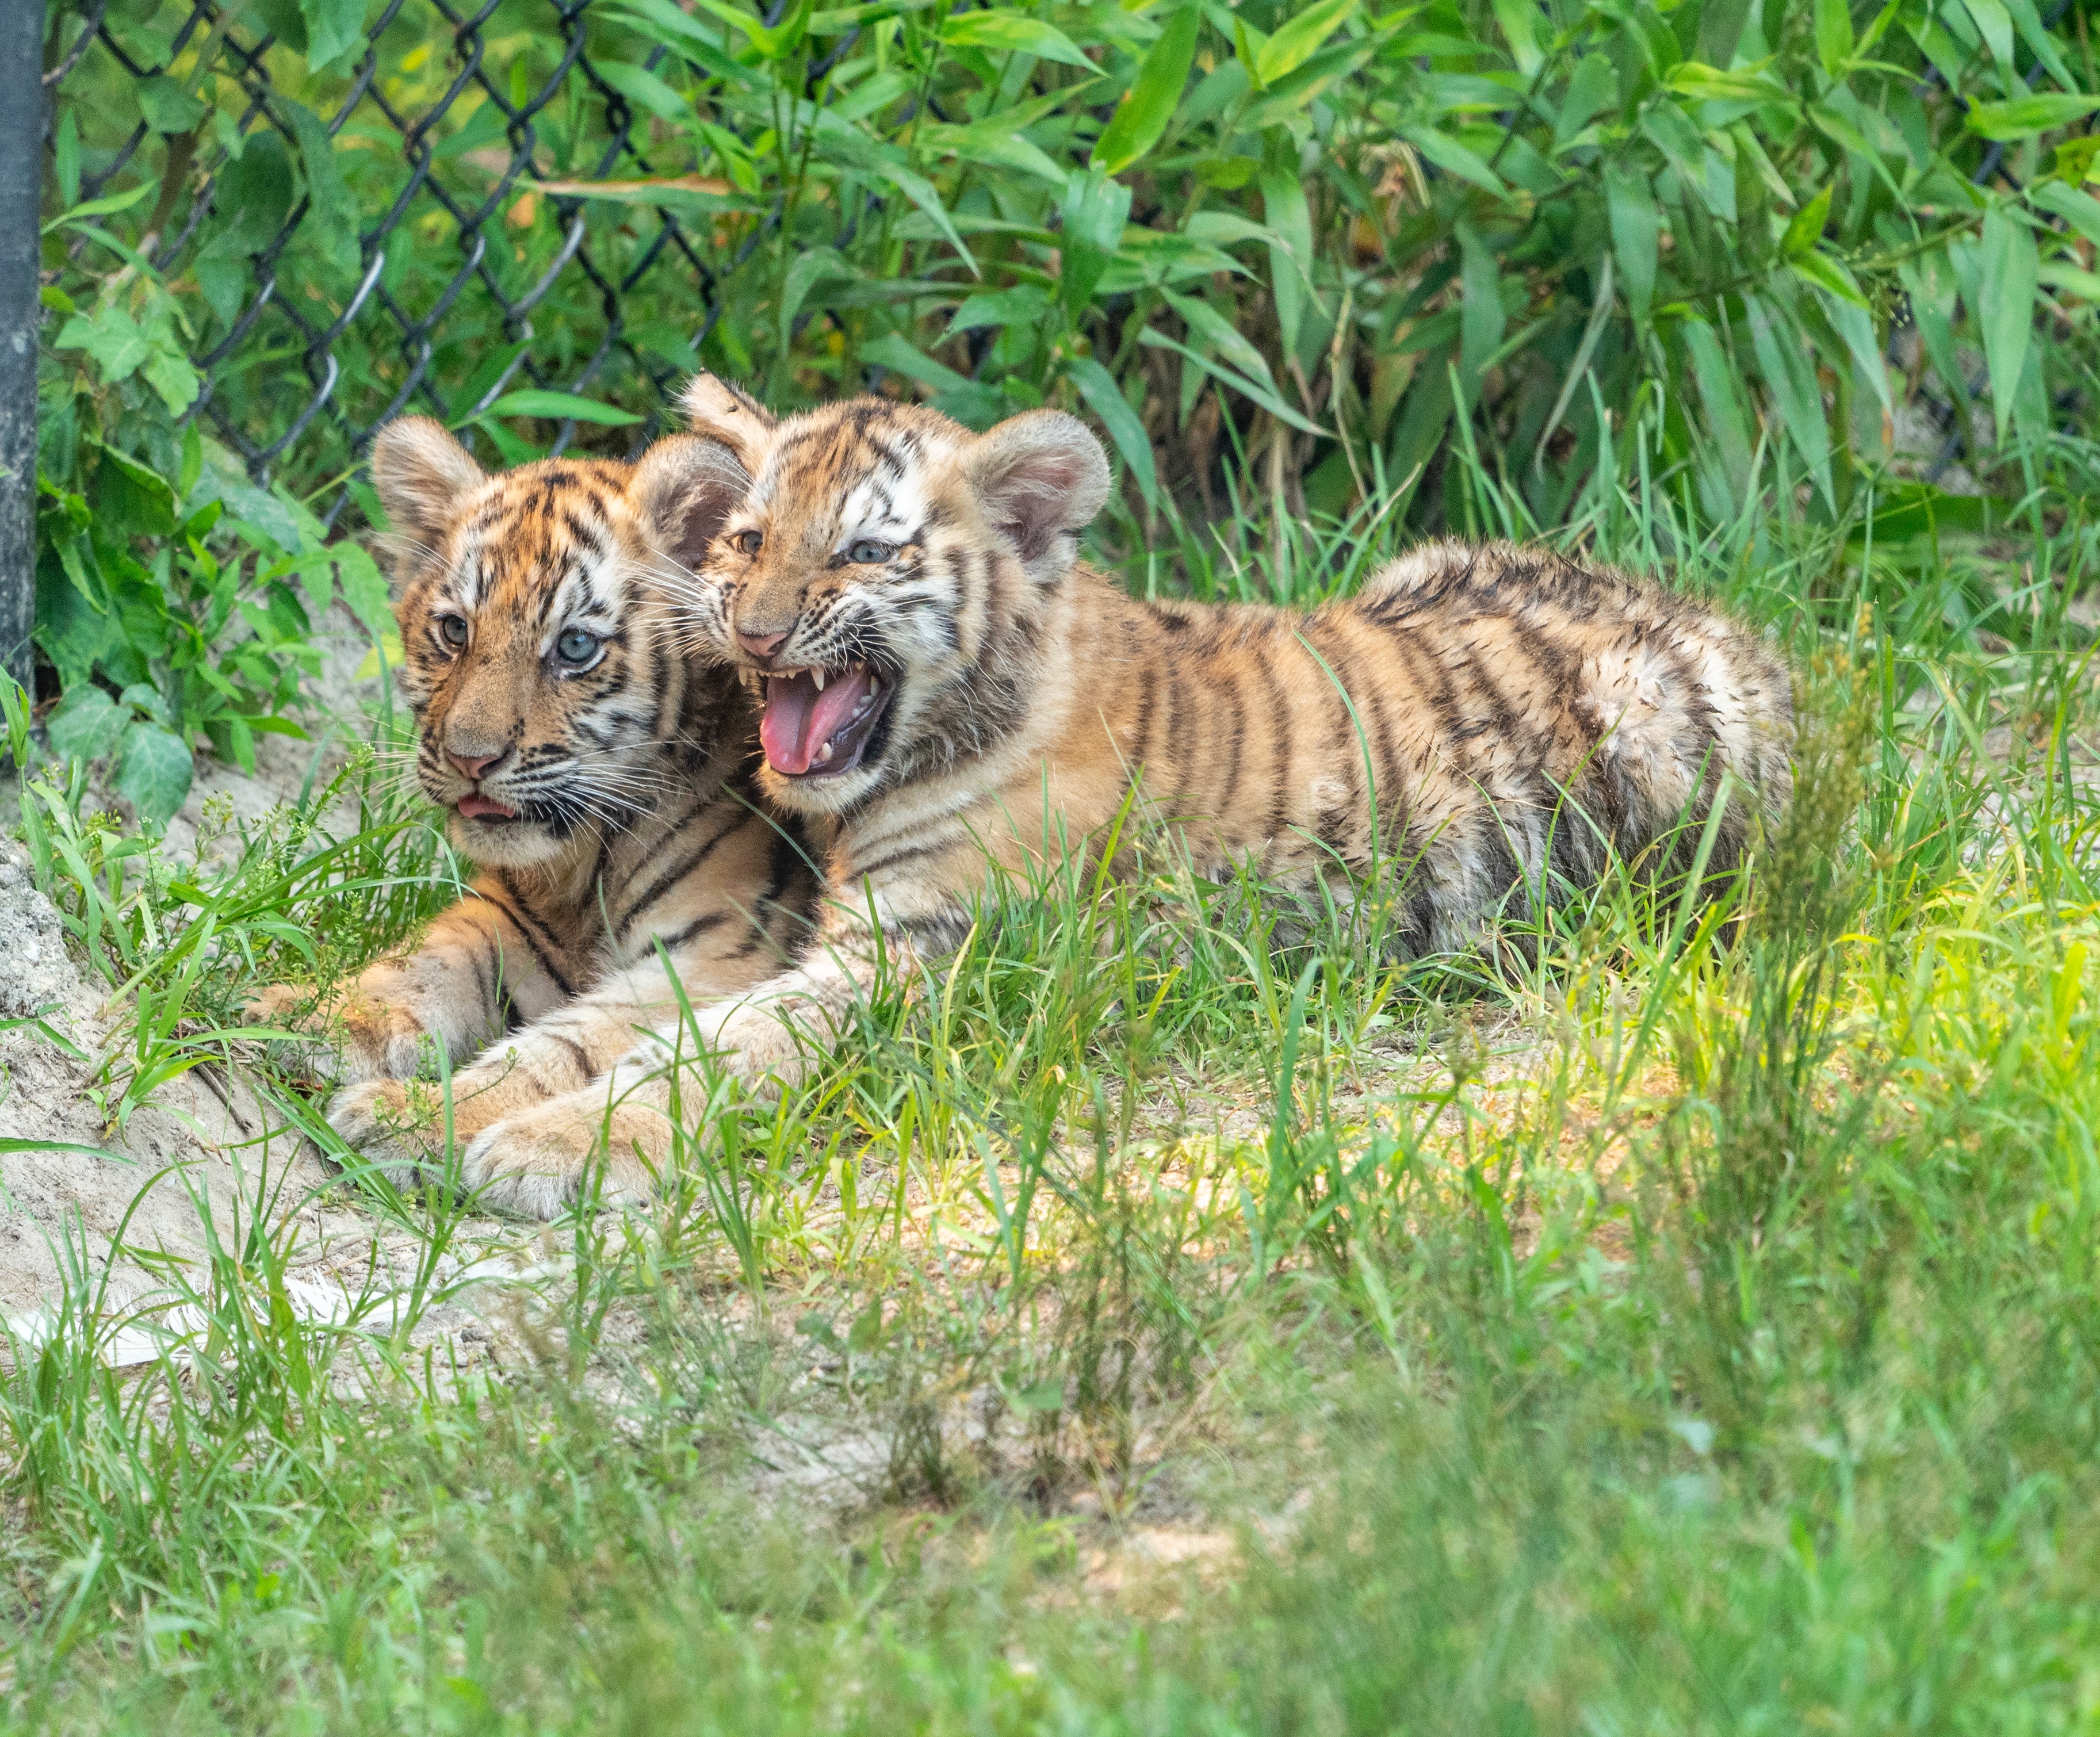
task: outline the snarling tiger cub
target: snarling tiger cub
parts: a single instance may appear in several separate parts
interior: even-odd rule
[[[1434,543],[1392,562],[1352,596],[1311,611],[1135,601],[1078,561],[1078,536],[1105,501],[1110,472],[1098,441],[1071,415],[1031,411],[977,436],[933,411],[867,397],[776,421],[744,394],[704,374],[683,399],[693,430],[735,456],[738,475],[710,480],[721,524],[682,592],[693,641],[763,686],[761,787],[780,809],[805,817],[824,851],[825,913],[802,964],[702,1018],[708,1041],[747,1079],[798,1078],[809,1042],[835,1042],[875,970],[871,917],[893,960],[952,948],[965,932],[990,858],[1017,875],[1103,837],[1136,783],[1147,809],[1172,822],[1202,871],[1244,862],[1286,884],[1384,862],[1406,872],[1399,944],[1417,953],[1473,944],[1489,917],[1595,880],[1612,853],[1635,859],[1713,818],[1715,867],[1739,856],[1759,814],[1776,813],[1790,794],[1791,686],[1784,666],[1754,634],[1696,601],[1542,552]]]
[[[717,527],[725,482],[742,483],[716,443],[683,434],[658,443],[637,465],[555,458],[491,477],[435,421],[409,418],[382,430],[373,454],[373,479],[397,534],[401,686],[418,729],[415,774],[482,874],[408,951],[371,967],[312,1020],[340,1055],[330,1122],[349,1144],[382,1162],[430,1166],[443,1153],[444,1109],[437,1087],[410,1080],[433,1041],[464,1066],[451,1076],[451,1118],[461,1184],[489,1203],[549,1217],[573,1196],[584,1165],[604,1139],[608,1197],[643,1197],[672,1146],[668,1122],[647,1095],[610,1102],[604,1076],[646,1030],[675,1026],[681,1008],[666,964],[693,1002],[740,991],[779,972],[805,934],[817,883],[796,831],[766,818],[751,785],[755,707],[732,674],[683,654],[668,621],[658,573],[695,560]],[[279,985],[250,1009],[252,1017],[278,1024],[301,1012],[311,992]]]

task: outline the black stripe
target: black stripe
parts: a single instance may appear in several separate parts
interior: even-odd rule
[[[659,876],[631,904],[617,924],[613,936],[615,942],[624,942],[637,919],[673,887],[698,869],[729,835],[737,830],[748,817],[743,811],[737,808],[712,835]]]
[[[484,890],[479,895],[509,918],[532,953],[554,981],[563,997],[572,997],[576,991],[518,913],[505,899]]]

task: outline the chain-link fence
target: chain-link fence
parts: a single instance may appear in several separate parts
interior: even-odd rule
[[[630,92],[651,90],[662,47],[602,66],[590,54],[591,0],[493,0],[467,10],[444,0],[387,0],[369,19],[353,3],[348,46],[332,55],[321,36],[342,6],[265,0],[185,0],[143,22],[121,23],[104,0],[60,15],[47,86],[50,144],[62,177],[73,152],[80,201],[143,173],[159,192],[139,250],[158,274],[192,278],[214,316],[191,337],[200,394],[189,412],[237,453],[258,481],[280,473],[307,483],[350,473],[381,423],[420,410],[460,425],[499,407],[533,405],[547,417],[558,451],[576,432],[559,402],[518,395],[550,390],[626,406],[637,437],[651,431],[664,387],[697,364],[697,346],[717,317],[717,280],[759,244],[776,215],[711,219],[714,189],[668,177],[655,200],[648,117],[638,117]],[[136,101],[136,122],[114,136],[96,102],[104,91]],[[639,184],[640,196],[614,201],[560,189],[604,180]],[[99,124],[100,149],[83,142]]]

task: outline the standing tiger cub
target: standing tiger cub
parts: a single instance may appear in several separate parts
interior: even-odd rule
[[[635,465],[556,458],[491,477],[435,421],[409,418],[382,430],[373,454],[373,478],[401,544],[396,611],[404,657],[399,682],[418,729],[416,776],[482,873],[409,951],[370,967],[315,1018],[341,1056],[329,1122],[351,1145],[384,1162],[429,1167],[443,1156],[444,1110],[437,1087],[411,1080],[430,1042],[463,1065],[451,1078],[460,1181],[488,1202],[549,1217],[574,1195],[585,1164],[604,1139],[609,1197],[643,1198],[673,1147],[668,1122],[642,1098],[611,1103],[604,1077],[644,1031],[675,1025],[681,1009],[665,963],[694,1002],[746,990],[779,972],[806,931],[816,884],[798,839],[761,813],[750,778],[756,707],[731,674],[682,654],[663,601],[660,573],[695,558],[717,527],[724,481],[741,478],[715,443],[687,435],[661,442]],[[251,1017],[279,1022],[299,1012],[311,992],[278,985],[251,1008]]]
[[[741,475],[715,482],[721,523],[684,593],[693,642],[763,686],[761,787],[777,807],[805,817],[825,851],[826,910],[802,965],[703,1016],[704,1034],[746,1079],[798,1078],[805,1041],[836,1041],[874,972],[871,915],[889,955],[907,961],[958,943],[992,859],[1017,872],[1105,835],[1136,779],[1149,810],[1172,820],[1201,871],[1246,862],[1283,883],[1385,861],[1407,871],[1401,942],[1416,952],[1466,946],[1498,908],[1596,878],[1611,852],[1636,857],[1719,801],[1714,865],[1739,855],[1758,811],[1776,813],[1790,793],[1791,688],[1782,664],[1752,633],[1697,602],[1544,553],[1435,543],[1388,565],[1355,595],[1312,611],[1135,601],[1078,561],[1078,536],[1105,501],[1110,473],[1098,441],[1072,416],[1037,410],[976,435],[932,410],[862,398],[777,421],[744,395],[704,374],[684,398],[694,429],[735,453]]]

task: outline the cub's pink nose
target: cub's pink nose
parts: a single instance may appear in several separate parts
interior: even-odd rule
[[[784,641],[788,636],[785,631],[767,634],[755,634],[739,630],[736,633],[737,642],[748,652],[755,657],[764,659],[770,658]]]
[[[478,757],[470,757],[447,749],[446,758],[461,774],[470,779],[479,780],[507,756],[510,749],[507,745],[498,752]]]

